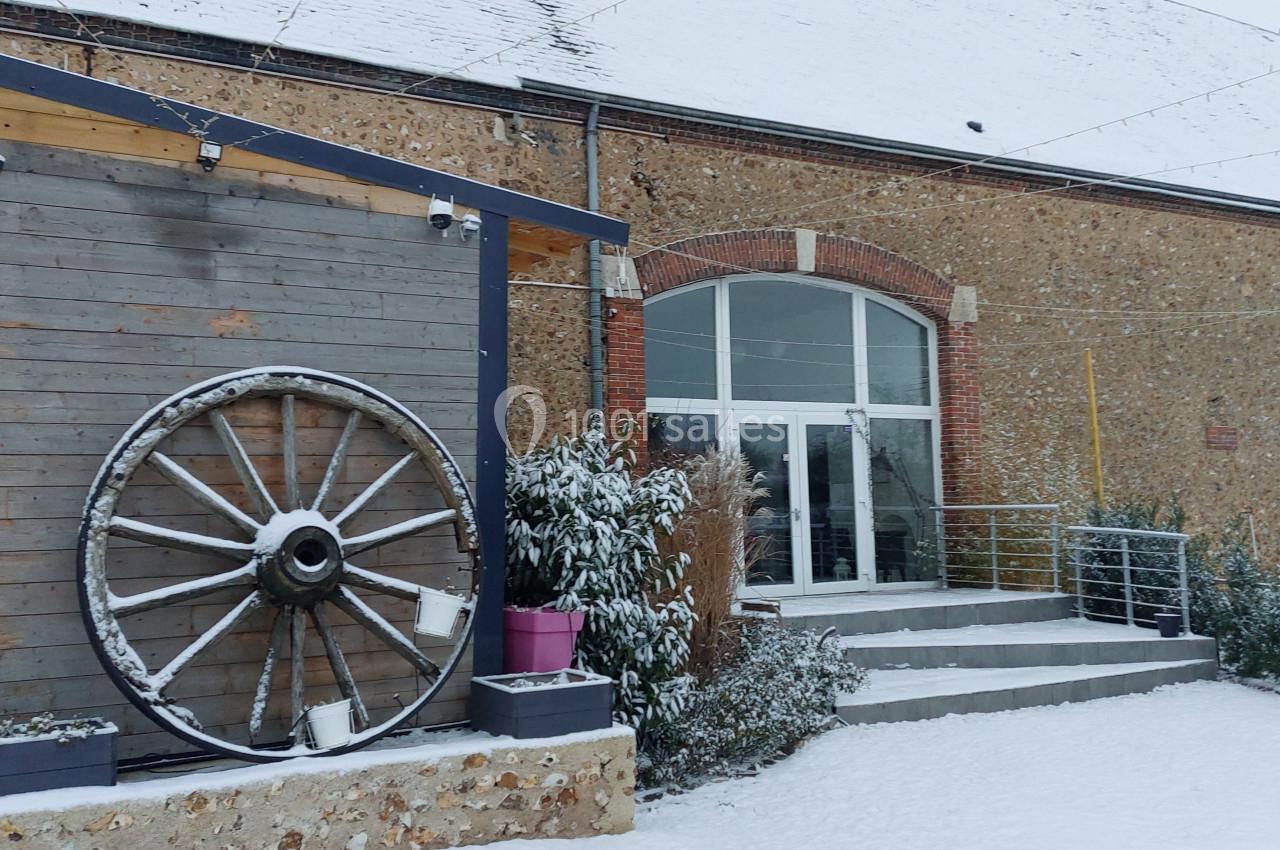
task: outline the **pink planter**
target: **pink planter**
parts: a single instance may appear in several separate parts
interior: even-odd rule
[[[504,667],[506,673],[536,673],[557,671],[572,666],[577,636],[584,626],[584,612],[563,612],[548,608],[531,609],[508,607],[504,611]]]

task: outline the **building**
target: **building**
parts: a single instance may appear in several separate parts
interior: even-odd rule
[[[1152,500],[1179,495],[1195,528],[1215,530],[1240,511],[1252,511],[1269,552],[1280,529],[1268,464],[1280,448],[1280,406],[1267,389],[1277,359],[1272,301],[1280,275],[1280,187],[1265,159],[1276,120],[1265,33],[1174,4],[1010,4],[1006,15],[977,20],[961,3],[938,9],[924,27],[879,4],[757,5],[715,52],[702,49],[717,24],[715,4],[622,5],[593,17],[591,4],[409,5],[346,0],[317,4],[78,3],[0,3],[4,53],[222,108],[252,119],[620,217],[635,227],[626,253],[530,239],[516,256],[509,308],[512,384],[537,388],[547,408],[547,433],[578,430],[588,409],[652,413],[652,441],[734,443],[760,429],[773,436],[748,448],[770,482],[777,546],[766,570],[770,593],[826,593],[932,581],[918,554],[931,535],[929,507],[941,502],[1061,502],[1077,513],[1093,496],[1093,469],[1081,354],[1092,348],[1097,370],[1102,455],[1108,493]],[[893,34],[907,26],[925,62],[903,62]],[[513,443],[534,435],[530,418],[512,411]]]
[[[353,700],[359,735],[373,738],[412,716],[421,725],[464,720],[471,673],[502,673],[503,570],[476,570],[477,559],[503,548],[505,447],[492,410],[506,383],[506,307],[509,264],[526,246],[569,245],[589,239],[626,243],[627,225],[614,219],[9,56],[0,56],[0,217],[0,349],[6,354],[0,417],[0,493],[5,507],[0,538],[2,714],[99,715],[118,725],[121,758],[155,757],[195,747],[262,760],[255,748],[290,739],[306,706],[343,697]],[[425,640],[414,637],[415,589],[405,580],[473,598],[473,617]],[[447,196],[454,221],[427,221]]]

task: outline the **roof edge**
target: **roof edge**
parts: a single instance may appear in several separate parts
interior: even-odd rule
[[[528,221],[617,245],[628,244],[630,224],[607,216],[331,142],[19,58],[0,54],[0,87],[110,115],[158,128],[248,150],[265,156],[304,165],[374,184],[425,196],[451,196],[460,203],[490,213]]]
[[[632,112],[843,146],[872,153],[933,160],[944,166],[968,166],[1011,175],[1081,182],[1078,188],[1098,186],[1218,205],[1237,209],[1280,215],[1280,199],[1243,195],[1179,184],[1004,157],[997,157],[952,149],[848,133],[675,105],[611,94],[521,77],[523,91],[609,107]]]

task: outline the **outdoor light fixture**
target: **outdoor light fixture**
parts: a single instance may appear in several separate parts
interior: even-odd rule
[[[7,161],[5,157],[0,153],[0,172],[3,172],[5,166]]]
[[[452,196],[449,200],[440,199],[433,195],[428,211],[428,217],[431,225],[438,230],[444,231],[448,229],[453,222],[454,208]]]
[[[218,143],[201,140],[199,147],[198,155],[196,160],[205,172],[212,172],[222,157],[222,145]]]
[[[460,227],[460,235],[463,240],[467,240],[471,236],[479,233],[481,226],[481,218],[477,215],[473,213],[469,213],[463,216]]]

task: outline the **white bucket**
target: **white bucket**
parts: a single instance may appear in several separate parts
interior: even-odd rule
[[[456,627],[458,616],[467,603],[464,598],[448,593],[428,588],[420,588],[417,612],[414,629],[417,634],[429,636],[448,638],[452,636]]]
[[[314,707],[307,710],[307,721],[314,749],[328,749],[343,746],[350,742],[353,734],[351,699],[344,699],[333,703]]]

